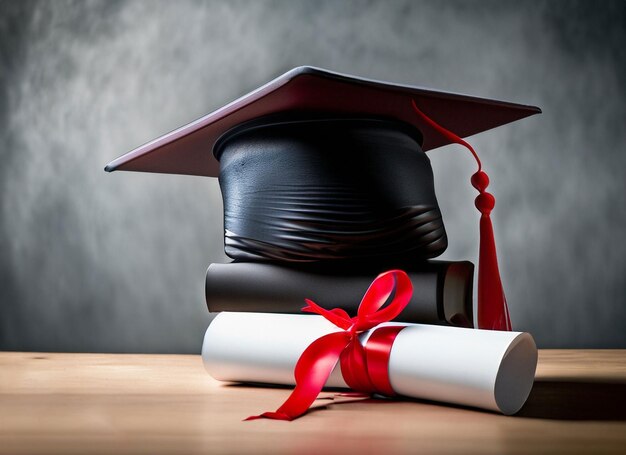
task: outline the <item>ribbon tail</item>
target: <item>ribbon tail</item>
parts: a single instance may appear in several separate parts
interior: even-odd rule
[[[295,369],[295,378],[296,386],[285,402],[274,412],[268,412],[255,416],[251,416],[244,420],[254,420],[260,418],[265,418],[277,420],[293,420],[304,414],[320,393],[337,363],[342,352],[350,342],[350,335],[346,332],[335,332],[317,339],[307,347],[297,362]]]
[[[335,325],[345,330],[349,329],[352,324],[352,322],[348,314],[344,310],[337,308],[332,310],[328,310],[318,305],[310,299],[305,299],[307,306],[303,307],[302,310],[304,312],[318,314],[322,316],[329,321]]]
[[[478,328],[483,329],[510,331],[512,330],[506,299],[503,288],[498,267],[497,256],[492,223],[489,214],[482,213],[480,221],[480,240],[478,286],[478,306],[477,310],[478,322]]]

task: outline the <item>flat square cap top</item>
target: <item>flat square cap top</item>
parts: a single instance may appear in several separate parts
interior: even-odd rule
[[[219,176],[219,164],[213,154],[214,143],[227,131],[239,124],[267,115],[288,112],[305,112],[392,118],[413,125],[422,132],[424,138],[422,149],[426,151],[448,144],[449,140],[424,122],[412,109],[411,100],[415,101],[419,108],[439,124],[461,137],[465,137],[542,112],[537,107],[479,98],[415,87],[399,85],[364,79],[311,67],[303,66],[291,70],[254,91],[199,119],[141,146],[109,163],[104,170],[110,172],[118,170],[209,176]]]

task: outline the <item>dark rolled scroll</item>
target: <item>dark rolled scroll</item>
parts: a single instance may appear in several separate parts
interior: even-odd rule
[[[207,270],[206,283],[206,300],[210,312],[227,311],[277,313],[300,313],[306,297],[326,308],[342,308],[354,316],[362,297],[374,278],[384,270],[347,273],[334,270],[327,272],[316,269],[303,269],[259,263],[235,263],[226,264],[211,264]],[[472,285],[474,265],[467,261],[454,262],[431,261],[413,266],[403,266],[413,285],[413,294],[410,302],[396,320],[404,322],[442,324],[466,327],[473,327]]]

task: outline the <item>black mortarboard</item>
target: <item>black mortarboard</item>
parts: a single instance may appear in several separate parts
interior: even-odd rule
[[[427,151],[452,142],[428,125],[412,111],[410,101],[415,100],[421,109],[440,124],[461,137],[466,137],[542,112],[536,107],[486,99],[416,87],[393,84],[350,76],[311,67],[303,66],[291,70],[259,88],[201,118],[145,144],[114,160],[105,167],[110,172],[117,170],[196,175],[217,177],[219,173],[219,164],[211,152],[219,137],[236,125],[264,116],[280,112],[316,112],[393,118],[412,125],[422,132],[424,139],[422,150]]]
[[[261,260],[283,262],[385,261],[409,258],[426,259],[441,254],[448,245],[434,191],[432,171],[425,151],[454,142],[468,146],[479,163],[479,171],[472,178],[472,184],[481,192],[476,203],[481,213],[481,251],[479,269],[479,327],[510,328],[498,272],[489,214],[496,200],[485,191],[488,180],[473,149],[460,139],[540,112],[540,108],[363,79],[309,67],[299,67],[288,72],[258,89],[195,121],[142,146],[109,163],[105,169],[215,176],[219,176],[223,197],[226,253],[237,260]],[[504,310],[481,319],[481,300],[501,300]]]

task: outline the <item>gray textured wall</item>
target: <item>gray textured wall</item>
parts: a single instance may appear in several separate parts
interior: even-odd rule
[[[373,78],[538,105],[544,114],[472,138],[492,178],[492,188],[499,201],[494,216],[502,272],[515,327],[532,332],[541,347],[626,347],[625,227],[626,101],[626,2],[352,2],[237,1],[233,2],[0,2],[0,194],[2,213],[0,225],[0,349],[33,350],[198,352],[207,319],[203,296],[204,271],[210,262],[223,261],[221,203],[217,181],[195,177],[126,173],[104,174],[103,165],[136,146],[202,115],[295,66],[308,64]],[[430,154],[436,174],[436,186],[451,242],[445,258],[477,258],[477,218],[469,179],[474,165],[465,150],[451,145]]]

